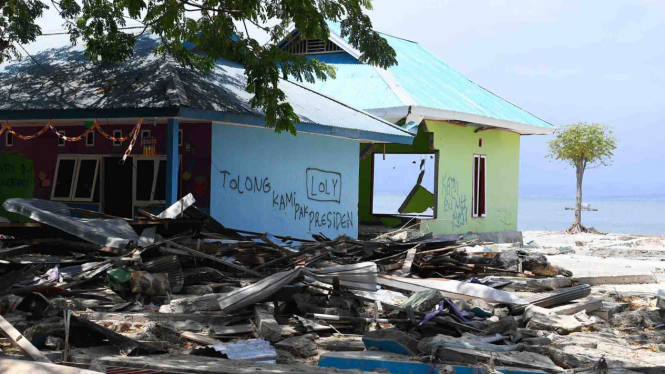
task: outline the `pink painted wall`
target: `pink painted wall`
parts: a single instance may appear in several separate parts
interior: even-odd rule
[[[85,139],[77,142],[68,142],[62,147],[58,146],[58,137],[49,130],[39,137],[31,140],[24,140],[14,137],[14,147],[6,147],[4,133],[0,142],[0,150],[4,153],[19,153],[34,161],[35,177],[35,198],[49,199],[51,195],[51,187],[43,188],[37,176],[41,172],[45,172],[52,181],[55,173],[57,155],[66,154],[123,155],[129,144],[129,140],[122,143],[122,146],[113,146],[113,142],[95,132],[95,146],[86,146]],[[197,201],[196,206],[208,210],[210,203],[211,123],[181,123],[179,128],[183,130],[183,142],[178,151],[182,155],[181,184],[182,188],[180,192],[181,196],[191,192]],[[166,155],[166,124],[154,126],[145,122],[141,129],[151,131],[151,135],[157,139],[157,155]],[[133,128],[134,124],[122,125],[105,125],[101,123],[101,128],[111,136],[114,130],[120,129],[125,137]],[[58,125],[56,130],[64,130],[66,136],[78,136],[86,130],[84,126],[70,126]],[[29,135],[38,132],[42,127],[19,127],[14,129],[20,134]],[[133,150],[132,155],[143,155],[143,150],[139,138]],[[183,180],[182,175],[187,172],[192,176],[187,180]]]

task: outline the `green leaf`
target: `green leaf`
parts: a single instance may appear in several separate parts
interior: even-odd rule
[[[247,78],[246,90],[254,95],[250,102],[253,107],[261,109],[265,114],[267,126],[278,132],[286,131],[295,135],[298,118],[278,84],[280,79],[311,82],[336,77],[334,68],[314,59],[292,54],[279,48],[279,43],[287,37],[289,25],[295,25],[302,37],[327,40],[330,32],[325,20],[341,21],[342,36],[348,37],[350,44],[361,52],[361,61],[384,68],[397,64],[396,53],[380,35],[372,30],[371,20],[364,12],[372,7],[370,0],[146,0],[59,0],[52,3],[62,19],[73,44],[83,41],[86,47],[86,55],[93,64],[122,62],[133,56],[138,30],[125,30],[127,18],[135,19],[161,40],[154,52],[170,56],[183,66],[205,73],[213,70],[215,59],[226,58],[239,62],[244,66]],[[35,22],[49,6],[39,0],[0,0],[0,62],[20,57],[14,43],[26,44],[33,41],[42,32]],[[270,43],[260,44],[246,29],[245,24],[255,24],[270,36]],[[194,50],[183,46],[184,42],[194,44]]]

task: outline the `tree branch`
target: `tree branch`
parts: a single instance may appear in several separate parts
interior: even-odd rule
[[[182,3],[185,4],[195,7],[201,10],[206,10],[216,12],[220,12],[234,14],[242,14],[243,12],[239,10],[234,10],[221,8],[214,8],[206,7],[200,4],[194,3],[190,1],[186,0],[181,0]]]

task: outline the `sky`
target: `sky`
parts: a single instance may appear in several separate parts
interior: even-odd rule
[[[611,126],[619,141],[612,166],[587,170],[584,181],[584,196],[622,196],[665,195],[665,83],[665,1],[633,0],[628,1],[500,0],[472,1],[418,0],[406,2],[398,0],[373,0],[374,11],[369,11],[375,30],[416,41],[475,82],[556,126],[579,122],[595,122]],[[521,142],[520,177],[520,196],[575,196],[575,174],[572,168],[546,158],[549,136],[523,136]]]
[[[531,0],[375,0],[370,15],[376,30],[416,41],[477,83],[556,126],[583,121],[601,123],[612,127],[619,141],[612,166],[588,170],[584,182],[585,197],[665,195],[665,143],[665,50],[662,46],[665,33],[665,0],[601,1]],[[549,136],[522,136],[520,167],[520,196],[575,196],[575,172],[570,166],[546,158]],[[39,22],[45,32],[62,31],[59,20],[52,9]]]

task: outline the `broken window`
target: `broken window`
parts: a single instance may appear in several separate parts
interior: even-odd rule
[[[89,202],[93,201],[98,179],[100,164],[99,157],[91,156],[74,156],[64,155],[58,157],[56,166],[55,181],[52,191],[51,199],[62,201],[74,201]]]
[[[58,158],[55,175],[55,183],[52,190],[52,200],[69,200],[71,197],[71,192],[76,166],[76,158],[63,157],[59,156]]]
[[[435,187],[436,154],[390,154],[374,153],[373,158],[372,214],[385,215],[402,215],[433,218],[436,198],[434,193]]]
[[[72,199],[74,201],[92,201],[95,189],[100,162],[99,158],[79,158],[77,168],[74,195]]]
[[[164,203],[165,198],[166,178],[166,158],[148,158],[134,157],[135,188],[134,191],[135,194],[134,199],[136,205],[147,205]]]
[[[474,155],[473,174],[473,202],[472,217],[486,217],[486,155]]]

